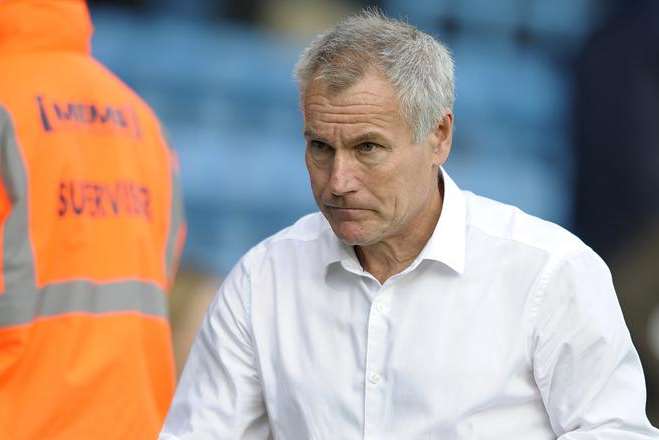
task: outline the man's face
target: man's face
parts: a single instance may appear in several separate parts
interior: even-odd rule
[[[425,140],[417,144],[413,143],[412,132],[400,114],[396,94],[389,82],[377,73],[371,72],[349,88],[337,93],[330,93],[321,79],[314,81],[308,86],[303,99],[305,125],[306,151],[305,158],[316,203],[329,222],[336,235],[346,244],[366,246],[397,238],[403,238],[428,216],[437,214],[429,211],[432,202],[438,200],[437,169],[446,159],[450,148],[452,115],[445,117]]]

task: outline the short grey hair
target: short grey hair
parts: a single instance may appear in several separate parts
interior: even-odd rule
[[[301,97],[311,82],[318,79],[326,83],[330,92],[337,93],[353,85],[371,68],[376,68],[390,81],[398,96],[401,114],[411,129],[414,143],[421,142],[447,113],[452,111],[454,100],[454,62],[449,50],[433,37],[404,22],[386,17],[379,10],[369,9],[344,19],[328,31],[317,36],[303,52],[295,68],[295,75],[298,81]]]

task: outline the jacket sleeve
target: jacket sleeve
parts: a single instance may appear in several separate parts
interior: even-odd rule
[[[4,234],[5,224],[11,209],[11,202],[9,189],[6,183],[10,183],[12,179],[9,161],[9,153],[11,138],[14,134],[11,124],[10,116],[7,110],[0,104],[0,233]],[[5,266],[4,255],[4,246],[0,246],[0,292],[5,290],[3,274]],[[0,245],[2,243],[3,236],[0,240]]]
[[[533,361],[535,379],[538,385],[554,431],[560,440],[596,439],[601,440],[642,440],[659,439],[659,432],[650,425],[645,413],[646,393],[643,373],[639,358],[631,340],[620,309],[609,271],[604,262],[588,248],[558,262],[548,271],[541,295],[534,336]]]
[[[160,440],[185,439],[204,439],[209,438],[241,440],[271,439],[270,428],[265,407],[260,376],[258,371],[249,318],[250,281],[244,262],[240,262],[231,272],[222,285],[206,315],[200,331],[193,345],[162,432]]]
[[[5,181],[7,178],[7,169],[8,165],[6,156],[8,147],[10,134],[9,125],[11,123],[8,112],[0,104],[0,198],[6,198]],[[0,209],[5,208],[2,205],[2,201],[0,201]]]

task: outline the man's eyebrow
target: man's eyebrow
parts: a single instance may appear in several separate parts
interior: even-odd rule
[[[366,142],[373,142],[384,139],[383,138],[383,136],[377,132],[371,131],[358,135],[349,142],[352,144],[358,144]]]
[[[369,131],[358,135],[350,140],[348,143],[352,145],[355,145],[367,142],[372,142],[383,141],[384,137],[380,133],[373,131]],[[306,140],[311,139],[319,141],[324,143],[331,144],[331,142],[322,136],[318,135],[310,129],[305,129],[303,134]]]
[[[328,140],[309,129],[305,129],[304,133],[303,134],[306,140],[311,139],[323,142],[329,144]]]

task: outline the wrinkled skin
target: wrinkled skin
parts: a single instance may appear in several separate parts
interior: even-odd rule
[[[438,183],[438,167],[445,162],[450,151],[452,128],[452,114],[447,114],[421,143],[414,143],[412,133],[398,109],[398,100],[390,83],[376,72],[371,71],[348,89],[330,94],[322,80],[315,80],[308,87],[303,97],[303,105],[307,146],[305,157],[315,200],[336,234],[345,243],[354,246],[363,266],[377,277],[386,279],[399,266],[409,264],[418,254],[434,229],[441,210],[442,196]]]

